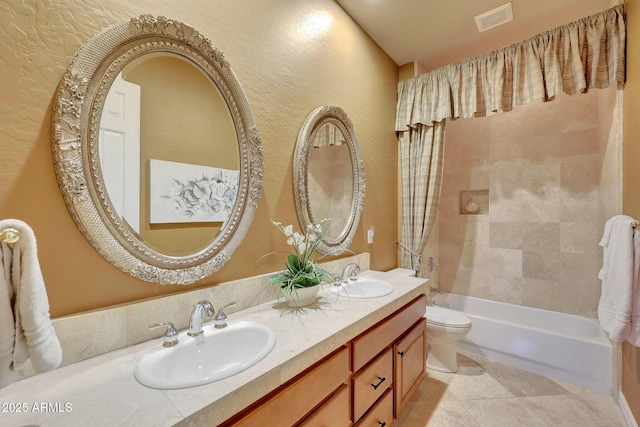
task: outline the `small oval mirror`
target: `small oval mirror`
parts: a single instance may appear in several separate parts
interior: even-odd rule
[[[364,166],[356,136],[351,121],[348,116],[341,108],[329,105],[317,108],[306,118],[298,137],[294,159],[294,194],[299,222],[303,229],[310,224],[316,224],[325,218],[331,218],[331,224],[324,239],[317,249],[321,254],[338,255],[348,249],[356,231],[364,202],[365,186]]]

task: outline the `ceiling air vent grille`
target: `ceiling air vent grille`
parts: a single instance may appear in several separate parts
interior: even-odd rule
[[[479,32],[482,32],[500,25],[513,20],[513,14],[511,2],[505,4],[475,17],[475,19]]]

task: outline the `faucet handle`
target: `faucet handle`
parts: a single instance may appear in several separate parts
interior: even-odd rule
[[[235,306],[237,302],[233,301],[229,303],[220,307],[216,316],[215,317],[215,323],[214,328],[220,329],[226,327],[227,325],[226,321],[227,317],[227,315],[223,312],[226,308]]]
[[[166,326],[167,329],[163,338],[164,342],[163,341],[163,346],[167,347],[171,347],[177,345],[179,341],[178,338],[178,332],[173,323],[169,322],[165,322],[161,323],[153,323],[148,326],[149,329],[153,329],[159,327]]]
[[[332,285],[333,286],[341,286],[342,284],[340,274],[336,273],[330,273],[331,276],[333,280]]]

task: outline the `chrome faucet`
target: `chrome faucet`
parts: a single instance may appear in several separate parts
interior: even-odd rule
[[[210,317],[214,316],[215,312],[214,308],[211,302],[204,300],[194,304],[190,317],[189,330],[186,334],[192,337],[201,335],[203,332],[202,326],[203,320],[203,310],[206,310],[206,314]]]
[[[341,283],[344,284],[348,283],[348,280],[355,280],[357,279],[357,275],[361,270],[359,265],[355,263],[348,263],[344,268],[341,275]]]

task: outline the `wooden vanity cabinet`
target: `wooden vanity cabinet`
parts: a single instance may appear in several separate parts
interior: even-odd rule
[[[225,427],[236,426],[248,427],[259,426],[350,427],[373,427],[390,426],[399,415],[425,376],[426,358],[426,323],[424,317],[427,296],[421,295],[382,321],[372,327],[287,383],[221,425]]]
[[[223,426],[240,426],[244,427],[257,426],[295,426],[299,425],[310,426],[351,426],[348,382],[350,377],[349,362],[349,346],[343,346],[331,355],[288,383],[279,388],[273,393],[255,404],[243,413],[224,423]]]
[[[384,425],[389,426],[400,414],[426,375],[426,323],[424,317],[426,305],[426,296],[422,295],[411,302],[392,315],[351,341],[352,351],[352,382],[353,420],[356,427],[370,425],[379,426]]]

